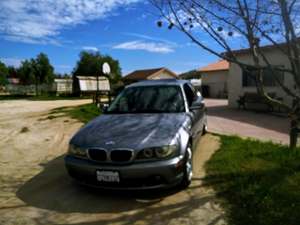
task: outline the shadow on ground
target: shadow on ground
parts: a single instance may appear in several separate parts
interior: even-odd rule
[[[206,225],[223,224],[224,216],[222,212],[215,204],[215,195],[202,186],[202,178],[195,176],[194,180],[190,188],[183,190],[176,188],[165,190],[131,192],[129,191],[111,191],[84,187],[77,184],[70,179],[65,169],[63,159],[64,154],[43,165],[43,170],[20,187],[17,192],[17,197],[29,207],[43,216],[34,219],[37,224],[50,224],[95,225],[120,224],[124,225],[137,224],[151,225],[154,224],[170,224],[174,225],[181,224],[204,224]],[[44,209],[50,211],[36,211],[36,209]],[[58,219],[53,215],[59,215]]]
[[[126,211],[141,207],[141,205],[148,205],[160,200],[161,196],[161,193],[148,193],[144,196],[146,199],[153,200],[148,203],[140,203],[136,201],[136,198],[141,197],[142,193],[131,192],[127,191],[112,191],[85,187],[79,185],[70,179],[65,169],[63,159],[64,156],[61,156],[44,165],[44,170],[23,185],[17,192],[17,196],[26,203],[31,206],[44,209],[52,210],[65,213],[77,212],[84,213],[98,213],[105,212],[113,213]]]
[[[78,212],[83,213],[115,213],[139,209],[157,203],[170,196],[183,191],[178,188],[175,188],[166,190],[146,191],[115,191],[91,188],[79,185],[70,179],[65,169],[62,154],[62,156],[56,158],[44,166],[44,170],[21,186],[17,192],[17,197],[24,201],[27,205],[43,209],[51,210],[64,213]],[[209,199],[197,199],[191,200],[188,202],[180,202],[180,205],[174,205],[170,208],[182,206],[188,203],[190,208],[191,206],[207,200]]]

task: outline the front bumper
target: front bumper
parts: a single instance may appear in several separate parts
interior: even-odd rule
[[[136,163],[126,165],[106,164],[102,164],[85,159],[81,159],[73,156],[67,155],[65,158],[65,165],[69,175],[81,183],[86,185],[110,189],[119,189],[136,190],[147,189],[166,188],[175,186],[181,182],[184,172],[183,166],[184,164],[182,156],[163,161]],[[120,176],[120,183],[99,182],[96,178],[96,170],[118,171]]]

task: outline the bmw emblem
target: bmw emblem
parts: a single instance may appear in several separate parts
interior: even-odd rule
[[[116,143],[113,141],[108,141],[104,143],[107,145],[114,145]]]

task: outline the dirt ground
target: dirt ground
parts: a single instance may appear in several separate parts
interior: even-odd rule
[[[88,100],[54,101],[36,101],[19,100],[15,101],[0,101],[0,225],[17,224],[70,224],[74,225],[85,224],[91,225],[120,224],[153,224],[157,225],[176,224],[184,225],[189,224],[218,225],[225,224],[223,211],[216,202],[214,192],[203,184],[202,179],[205,174],[203,167],[205,163],[219,146],[218,137],[207,135],[202,138],[194,155],[194,179],[189,189],[183,191],[177,190],[149,192],[118,192],[98,190],[81,187],[72,182],[66,173],[63,162],[63,157],[67,149],[67,145],[70,138],[83,124],[66,117],[59,117],[51,120],[47,119],[50,109],[87,103]]]

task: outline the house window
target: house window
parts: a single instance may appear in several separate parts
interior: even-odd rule
[[[278,86],[278,84],[276,80],[276,76],[282,83],[284,80],[284,73],[280,71],[276,70],[276,73],[272,73],[272,71],[268,68],[264,68],[263,71],[263,85],[267,87],[273,87]],[[258,71],[257,69],[249,68],[247,70],[243,70],[242,79],[243,77],[243,87],[255,87],[256,85],[256,74]]]

